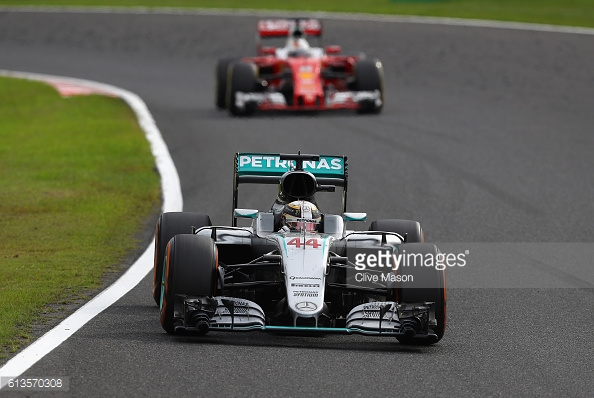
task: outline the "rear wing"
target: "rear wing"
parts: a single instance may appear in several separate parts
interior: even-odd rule
[[[306,36],[320,37],[322,33],[322,25],[320,21],[316,19],[268,19],[264,20],[260,20],[257,24],[257,30],[259,38],[287,37],[294,29],[297,23],[299,28]]]
[[[346,213],[348,170],[347,156],[291,154],[249,153],[236,153],[234,163],[233,190],[233,204],[232,215],[238,206],[238,193],[240,184],[280,184],[282,176],[290,170],[301,169],[314,175],[318,184],[323,186],[342,187],[342,211]],[[237,226],[237,218],[233,215],[232,226]]]

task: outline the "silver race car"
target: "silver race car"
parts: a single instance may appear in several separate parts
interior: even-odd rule
[[[420,224],[416,221],[393,219],[373,221],[367,231],[350,230],[351,223],[365,221],[367,214],[346,212],[348,170],[346,157],[294,154],[236,153],[234,166],[232,222],[230,226],[214,226],[207,215],[188,212],[163,213],[156,224],[153,297],[160,308],[160,323],[167,333],[205,334],[211,331],[265,331],[297,333],[340,333],[395,337],[403,344],[432,344],[443,338],[446,322],[446,295],[443,257],[434,244],[426,243]],[[277,184],[279,189],[273,204],[263,211],[238,207],[239,187],[243,184]],[[341,194],[341,214],[330,214],[319,211],[315,195],[335,191]],[[238,227],[238,219],[247,219],[246,226]]]

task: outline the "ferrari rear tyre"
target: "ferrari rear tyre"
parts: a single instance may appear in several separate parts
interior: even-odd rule
[[[256,71],[253,65],[245,62],[238,62],[230,65],[229,70],[226,103],[231,114],[235,116],[247,116],[253,113],[255,109],[255,104],[252,102],[247,102],[243,105],[238,105],[237,97],[236,95],[238,92],[243,93],[254,93],[256,91]]]
[[[230,65],[234,62],[238,60],[237,56],[232,58],[225,58],[219,59],[215,68],[215,104],[218,109],[226,109],[227,107],[226,100],[227,92],[228,70]]]
[[[384,99],[383,90],[384,92],[384,85],[383,68],[381,62],[376,59],[372,60],[364,59],[356,62],[354,66],[354,76],[355,78],[354,87],[356,91],[379,91],[381,102],[377,103],[376,101],[370,100],[361,103],[361,108],[357,111],[362,114],[366,113],[375,114],[380,113],[383,107]]]
[[[429,327],[437,337],[432,339],[401,336],[397,337],[400,343],[409,344],[428,345],[436,343],[443,337],[446,326],[446,292],[445,271],[435,265],[438,258],[439,250],[435,245],[426,243],[409,243],[398,246],[398,253],[408,259],[407,266],[401,266],[398,271],[399,275],[406,276],[408,281],[398,283],[397,294],[397,302],[402,303],[411,303],[434,302],[436,325]],[[416,266],[411,265],[411,259],[416,259]],[[433,261],[433,266],[428,265],[428,261]],[[419,261],[425,262],[421,265]]]
[[[405,241],[408,243],[424,242],[424,235],[420,223],[416,221],[396,219],[385,219],[372,222],[369,228],[370,231],[378,231],[395,232],[405,237]]]
[[[154,278],[153,285],[153,297],[157,305],[161,305],[162,277],[162,273],[167,245],[170,239],[174,236],[180,234],[190,234],[192,231],[192,227],[198,228],[212,225],[209,216],[200,213],[184,212],[170,212],[161,214],[156,224],[155,241],[154,264],[153,274]]]
[[[208,236],[201,236],[193,234],[184,234],[174,236],[167,245],[166,262],[163,279],[163,298],[160,309],[160,321],[163,328],[168,334],[173,334],[178,323],[183,326],[183,299],[177,295],[184,295],[197,297],[214,296],[217,283],[218,268],[217,249],[213,240]]]

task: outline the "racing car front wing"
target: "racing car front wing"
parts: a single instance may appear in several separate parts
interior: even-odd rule
[[[318,103],[314,105],[303,105],[301,104],[289,105],[286,100],[284,95],[278,92],[235,92],[235,106],[242,110],[249,108],[260,110],[324,110],[347,109],[359,109],[363,103],[372,103],[377,107],[381,107],[382,103],[381,93],[378,89],[374,91],[337,91],[327,94],[323,103]]]
[[[417,339],[427,339],[438,338],[431,331],[431,327],[436,325],[432,302],[399,304],[395,302],[376,302],[361,304],[352,309],[346,317],[346,327],[274,326],[266,325],[266,315],[259,305],[249,300],[239,298],[218,296],[213,298],[201,297],[177,296],[177,299],[183,300],[183,313],[176,313],[176,318],[175,332],[181,332],[186,331],[204,334],[211,330],[222,331],[251,331],[256,330],[274,332],[284,331],[295,333],[321,333],[358,334],[380,336],[404,336]]]

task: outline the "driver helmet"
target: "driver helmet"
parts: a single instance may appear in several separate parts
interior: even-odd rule
[[[321,214],[316,205],[308,201],[297,200],[285,205],[282,212],[281,221],[283,227],[287,227],[291,231],[315,231],[317,226],[321,221]]]
[[[305,38],[302,30],[297,25],[291,34],[288,40],[287,47],[288,49],[293,51],[300,50],[305,52],[310,48],[309,44]]]
[[[289,43],[287,47],[289,57],[310,57],[311,53],[309,45],[305,39],[300,38],[298,39],[289,39]]]
[[[299,38],[293,37],[295,38],[290,39],[290,48],[294,50],[308,50],[310,47],[308,42],[303,38]]]

